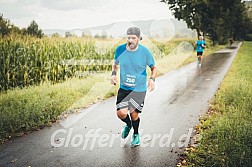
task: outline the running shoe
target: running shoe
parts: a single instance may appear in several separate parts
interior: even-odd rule
[[[131,145],[133,147],[140,145],[140,139],[139,134],[134,134],[132,138]]]
[[[121,136],[124,140],[128,135],[129,134],[131,127],[130,129],[127,125],[125,126],[124,126],[121,133]]]

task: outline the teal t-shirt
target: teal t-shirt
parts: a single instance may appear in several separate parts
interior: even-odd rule
[[[120,66],[120,88],[127,90],[132,90],[137,92],[141,92],[146,91],[147,87],[146,83],[147,79],[147,75],[146,68],[148,65],[150,68],[155,65],[154,59],[151,53],[147,48],[142,45],[138,44],[138,49],[135,51],[128,51],[126,48],[126,44],[125,44],[118,46],[115,52],[114,59],[115,63]]]
[[[202,47],[202,45],[206,45],[206,42],[203,40],[197,40],[196,43],[196,51],[199,52],[203,52],[204,51],[204,47]]]

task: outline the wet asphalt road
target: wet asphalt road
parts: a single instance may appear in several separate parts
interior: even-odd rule
[[[178,155],[188,143],[193,132],[192,128],[198,123],[200,115],[203,115],[207,110],[209,106],[209,101],[214,95],[219,85],[229,68],[236,54],[239,47],[230,49],[224,49],[203,59],[203,64],[200,69],[196,63],[192,63],[175,71],[166,74],[156,79],[157,89],[153,92],[147,94],[145,105],[143,112],[140,116],[141,120],[140,125],[141,145],[134,148],[130,147],[131,134],[126,140],[122,141],[119,134],[121,129],[124,124],[116,117],[115,110],[115,97],[110,98],[97,104],[77,115],[72,115],[60,124],[56,124],[51,127],[36,131],[29,135],[12,140],[0,146],[0,167],[15,166],[20,166],[24,167],[29,166],[45,166],[49,167],[54,166],[176,166]]]

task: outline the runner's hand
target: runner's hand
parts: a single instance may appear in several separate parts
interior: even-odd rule
[[[148,89],[150,92],[154,90],[155,88],[155,82],[151,79],[149,79],[148,84]]]
[[[116,85],[117,84],[117,80],[116,75],[112,75],[111,78],[111,84]]]

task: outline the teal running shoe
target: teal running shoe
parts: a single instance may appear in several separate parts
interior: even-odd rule
[[[127,125],[125,126],[124,126],[121,133],[121,136],[124,140],[128,135],[129,134],[131,127],[130,129]]]
[[[140,145],[140,139],[139,134],[134,134],[132,138],[131,145],[131,147],[134,147]]]

